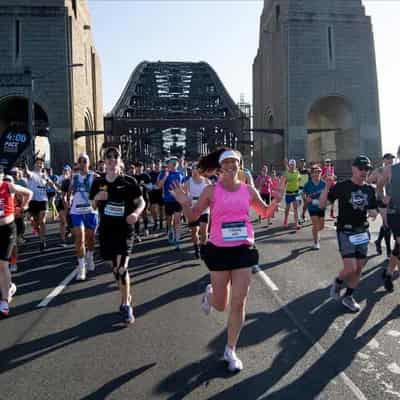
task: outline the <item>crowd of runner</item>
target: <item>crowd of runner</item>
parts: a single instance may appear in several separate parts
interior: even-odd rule
[[[101,258],[109,262],[120,291],[119,313],[126,324],[134,322],[130,279],[128,267],[134,241],[140,242],[151,234],[165,234],[169,245],[180,253],[182,235],[190,231],[194,258],[202,258],[210,272],[211,283],[206,287],[200,306],[207,316],[212,309],[222,312],[229,309],[227,342],[224,357],[230,371],[242,370],[243,366],[236,353],[236,346],[245,316],[245,307],[250,284],[251,268],[258,264],[259,255],[256,246],[250,208],[256,213],[260,224],[265,220],[265,228],[277,221],[279,206],[283,202],[283,219],[276,222],[288,229],[291,209],[295,230],[301,230],[308,217],[311,223],[311,246],[316,251],[320,250],[320,236],[324,228],[327,207],[331,219],[335,220],[339,252],[344,266],[333,281],[330,293],[331,297],[353,312],[361,310],[354,295],[367,259],[370,234],[368,219],[381,215],[382,226],[375,244],[377,253],[382,255],[382,240],[390,263],[382,272],[383,285],[389,293],[394,290],[393,281],[398,275],[400,252],[400,163],[393,163],[400,155],[384,154],[382,165],[374,169],[368,156],[360,155],[353,161],[349,179],[340,180],[336,175],[334,163],[328,159],[318,163],[308,163],[304,160],[285,160],[279,170],[263,164],[259,174],[253,175],[243,166],[243,158],[239,152],[228,148],[219,149],[194,162],[187,163],[183,158],[173,157],[147,165],[137,162],[124,165],[119,148],[109,147],[103,151],[103,159],[92,167],[88,155],[80,154],[74,165],[65,165],[60,175],[55,175],[51,169],[44,169],[45,160],[38,156],[35,160],[32,169],[15,167],[6,172],[0,165],[0,313],[4,318],[10,315],[9,305],[18,288],[12,281],[12,274],[18,271],[18,247],[25,243],[28,225],[38,238],[40,252],[46,252],[46,218],[59,224],[60,246],[64,247],[73,242],[77,261],[76,280],[82,281],[95,270],[94,253],[97,242]]]

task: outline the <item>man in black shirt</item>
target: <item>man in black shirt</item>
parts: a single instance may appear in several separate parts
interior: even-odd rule
[[[106,174],[93,182],[90,193],[90,198],[93,202],[93,207],[98,208],[100,217],[99,234],[100,252],[103,259],[112,261],[112,269],[119,286],[121,294],[121,302],[120,311],[125,324],[134,322],[130,291],[130,279],[128,270],[129,256],[132,250],[133,236],[133,226],[138,220],[145,206],[140,188],[135,179],[121,174],[121,160],[119,150],[112,147],[105,151],[106,167]]]
[[[164,203],[162,193],[162,189],[158,188],[156,184],[160,175],[162,167],[161,160],[152,164],[152,169],[149,174],[150,176],[152,188],[149,192],[149,196],[150,208],[154,223],[153,228],[154,233],[157,229],[157,220],[159,220],[159,229],[161,230],[163,229],[164,209]]]
[[[144,209],[141,215],[141,219],[143,219],[144,229],[144,235],[145,237],[149,235],[148,226],[148,216],[147,211],[149,204],[149,192],[151,189],[151,179],[148,173],[146,173],[144,169],[144,164],[139,161],[134,163],[135,169],[135,174],[133,175],[140,187],[142,191],[142,195],[144,199],[146,204]],[[141,242],[140,235],[140,220],[135,225],[135,231],[137,240]]]
[[[341,299],[341,291],[346,285],[347,289],[341,303],[355,313],[360,310],[360,306],[355,300],[353,296],[354,291],[360,280],[362,269],[366,263],[368,248],[370,237],[368,217],[376,218],[378,214],[376,197],[374,188],[366,183],[367,176],[372,167],[371,163],[368,157],[360,155],[353,161],[352,172],[352,178],[334,185],[334,177],[326,177],[326,186],[320,198],[320,207],[325,208],[328,199],[332,204],[338,199],[339,214],[337,221],[337,235],[340,253],[343,260],[344,267],[337,277],[334,281],[331,290],[331,297],[337,301]]]

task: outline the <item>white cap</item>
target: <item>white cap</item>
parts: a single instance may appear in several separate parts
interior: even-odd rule
[[[290,161],[289,159],[288,165],[296,165],[296,160],[292,159]]]
[[[219,164],[221,164],[224,160],[232,158],[233,159],[235,159],[240,162],[241,160],[240,156],[239,155],[236,151],[232,150],[226,150],[220,155],[219,160]]]
[[[77,159],[79,162],[79,159],[84,158],[88,160],[89,162],[89,156],[85,153],[80,153]]]

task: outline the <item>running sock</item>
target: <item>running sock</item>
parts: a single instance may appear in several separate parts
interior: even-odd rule
[[[352,288],[347,288],[346,293],[345,291],[345,296],[352,296],[354,292],[354,289]]]
[[[87,258],[91,260],[93,259],[94,255],[94,251],[92,251],[88,250],[86,254]]]
[[[78,260],[78,264],[80,268],[84,268],[85,266],[85,258],[83,257],[79,257]]]
[[[180,239],[180,231],[177,231],[175,228],[174,231],[175,242],[179,243]]]

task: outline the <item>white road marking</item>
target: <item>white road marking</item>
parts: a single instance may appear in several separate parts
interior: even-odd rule
[[[378,348],[379,348],[380,345],[378,341],[374,338],[370,340],[367,344],[367,345],[370,349],[374,350]]]
[[[286,304],[285,304],[277,293],[278,289],[274,283],[268,277],[258,266],[252,268],[256,273],[266,285],[266,286],[270,288],[273,296],[278,303],[279,303],[283,310],[295,326],[298,328],[311,344],[314,349],[322,356],[326,354],[326,350],[322,346],[319,341],[315,339],[311,333],[298,320]],[[358,387],[344,372],[340,372],[338,375],[346,386],[353,394],[358,400],[367,400],[367,398],[364,394]],[[276,289],[271,289],[271,282]]]
[[[395,330],[389,330],[389,331],[385,333],[388,335],[396,338],[399,337],[400,337],[400,332]]]
[[[75,268],[64,280],[47,295],[36,307],[38,308],[42,308],[47,306],[52,300],[62,292],[65,288],[75,277],[77,273],[78,269],[79,268]]]
[[[396,374],[400,375],[400,368],[398,364],[394,362],[390,364],[389,364],[387,368],[393,373]]]
[[[274,292],[279,291],[279,289],[275,284],[268,276],[264,271],[262,271],[258,265],[257,265],[253,267],[253,272],[258,275],[265,284]]]

